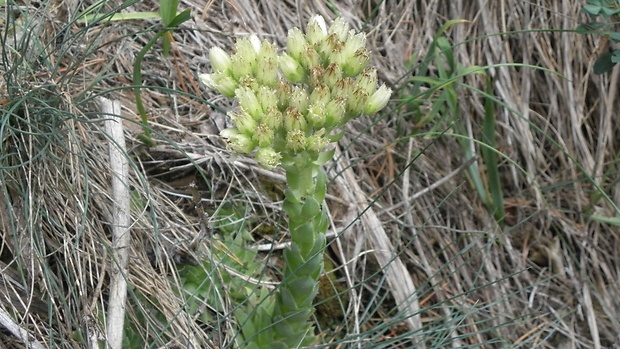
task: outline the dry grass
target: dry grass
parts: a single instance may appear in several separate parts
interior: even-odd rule
[[[247,207],[248,213],[278,228],[278,195],[269,195],[283,184],[281,176],[258,169],[252,160],[231,156],[217,134],[227,123],[222,113],[205,105],[205,100],[226,110],[231,103],[198,85],[196,73],[209,71],[207,53],[210,46],[232,47],[234,36],[254,32],[282,45],[288,28],[304,25],[312,13],[334,18],[334,10],[358,29],[367,31],[381,79],[395,87],[402,87],[408,61],[424,55],[439,27],[452,18],[470,21],[450,28],[447,35],[456,46],[456,61],[464,66],[521,63],[543,67],[549,71],[506,66],[490,68],[494,92],[503,105],[496,106],[498,150],[504,155],[500,168],[507,215],[504,226],[499,226],[477,196],[464,171],[455,171],[466,161],[453,134],[431,137],[414,128],[405,106],[394,103],[390,113],[353,122],[339,145],[340,157],[329,173],[334,179],[328,200],[336,234],[329,251],[350,302],[340,307],[342,326],[323,328],[327,341],[343,337],[360,347],[406,347],[413,336],[430,347],[620,348],[620,235],[616,227],[589,219],[594,214],[615,218],[620,195],[617,158],[620,148],[617,114],[618,69],[605,76],[592,75],[592,63],[606,45],[600,38],[559,31],[579,25],[581,1],[454,1],[449,4],[435,0],[376,2],[340,1],[333,6],[321,1],[238,1],[182,2],[182,8],[191,8],[193,20],[176,33],[171,58],[165,61],[159,51],[150,51],[144,64],[144,97],[159,146],[146,150],[136,139],[140,130],[130,87],[133,58],[151,36],[156,22],[123,22],[112,25],[67,25],[71,16],[91,3],[68,2],[25,7],[35,24],[28,50],[12,50],[10,41],[3,49],[1,169],[0,212],[1,243],[0,303],[18,324],[46,347],[78,348],[102,330],[109,279],[111,204],[107,141],[93,98],[97,93],[121,100],[129,147],[131,187],[141,198],[132,211],[132,242],[128,280],[132,284],[128,314],[143,327],[136,329],[158,347],[216,347],[229,345],[235,324],[224,313],[218,322],[200,325],[185,310],[176,271],[182,263],[208,257],[211,233],[202,214],[231,203]],[[394,310],[394,285],[383,281],[370,236],[375,233],[359,215],[359,207],[339,199],[351,196],[353,184],[340,174],[346,167],[367,199],[361,207],[378,218],[415,284],[422,328],[416,334]],[[460,121],[479,136],[484,112],[480,95],[459,88]],[[26,341],[0,329],[0,348],[23,348]],[[254,231],[259,246],[287,240],[286,234]],[[156,2],[142,1],[123,11],[155,10]],[[482,89],[479,77],[467,75],[463,82]],[[109,1],[107,9],[121,4]],[[154,307],[163,315],[154,318]]]

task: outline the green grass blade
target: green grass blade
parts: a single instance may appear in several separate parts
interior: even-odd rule
[[[160,11],[162,22],[165,27],[173,27],[172,23],[177,15],[176,13],[177,11],[179,0],[161,0],[160,5]]]
[[[486,166],[488,189],[490,193],[490,208],[497,222],[502,222],[505,214],[504,209],[503,196],[499,171],[499,166],[496,150],[495,133],[495,104],[492,99],[487,96],[492,96],[492,85],[489,77],[486,75],[486,85],[487,95],[484,96],[484,110],[485,112],[483,124],[483,141],[488,146],[481,149],[482,158]]]
[[[140,117],[143,128],[143,134],[139,137],[142,142],[149,147],[156,145],[152,139],[150,130],[148,127],[148,120],[145,106],[144,105],[141,96],[142,81],[141,66],[145,55],[165,32],[166,31],[160,31],[144,46],[137,56],[133,69],[133,75],[134,95],[136,99],[136,107]]]

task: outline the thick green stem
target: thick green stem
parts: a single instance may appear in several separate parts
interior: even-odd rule
[[[323,204],[325,193],[325,174],[318,166],[314,165],[308,154],[301,154],[292,166],[285,166],[288,188],[283,208],[287,214],[289,222],[289,229],[292,239],[290,248],[284,251],[285,264],[284,279],[276,296],[274,316],[275,341],[283,343],[289,348],[295,348],[312,344],[315,340],[314,329],[309,322],[314,309],[313,301],[318,291],[318,280],[323,270],[323,252],[325,245],[325,234],[328,225],[326,213]]]
[[[299,348],[315,343],[314,327],[309,322],[314,310],[313,301],[318,292],[318,280],[323,270],[323,252],[326,244],[325,235],[328,225],[327,215],[323,203],[326,192],[326,176],[324,171],[315,164],[314,156],[304,152],[297,155],[292,164],[285,166],[288,187],[283,207],[288,217],[288,224],[291,237],[291,246],[284,251],[284,278],[273,298],[266,297],[251,314],[239,310],[237,316],[242,323],[244,342],[243,347],[247,349],[268,348],[280,349],[287,348]]]

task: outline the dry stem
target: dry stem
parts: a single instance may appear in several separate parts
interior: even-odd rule
[[[122,120],[119,116],[121,111],[121,103],[117,100],[112,101],[102,97],[98,99],[101,109],[101,113],[105,119],[105,128],[110,140],[109,143],[110,167],[112,175],[112,256],[113,260],[111,271],[110,293],[107,317],[107,332],[108,348],[115,349],[121,349],[123,340],[125,312],[127,292],[127,267],[130,242],[130,198],[128,175],[128,163],[124,132]]]

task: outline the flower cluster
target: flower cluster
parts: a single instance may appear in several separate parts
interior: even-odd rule
[[[237,97],[240,109],[229,114],[235,126],[221,133],[232,149],[240,153],[248,154],[256,150],[256,159],[263,167],[272,168],[305,151],[316,160],[321,152],[325,152],[331,142],[337,140],[337,130],[350,120],[364,114],[374,114],[386,106],[392,91],[384,85],[378,87],[376,69],[367,68],[369,57],[365,45],[366,38],[364,33],[356,34],[343,19],[338,18],[328,29],[322,16],[314,16],[309,22],[305,36],[297,27],[288,32],[286,52],[278,54],[274,45],[253,35],[237,41],[234,54],[230,55],[220,48],[212,48],[209,54],[214,73],[200,75],[200,79],[209,87],[215,89],[227,97]]]

